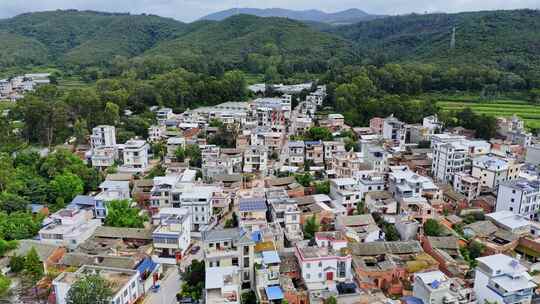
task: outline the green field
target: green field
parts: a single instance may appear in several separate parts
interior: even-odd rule
[[[445,111],[455,110],[456,111],[467,107],[471,108],[474,112],[487,115],[509,117],[515,114],[524,120],[528,128],[535,129],[540,128],[540,105],[531,104],[525,101],[517,100],[506,100],[484,101],[465,101],[438,101],[438,105]]]

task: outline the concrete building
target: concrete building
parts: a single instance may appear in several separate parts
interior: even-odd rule
[[[212,223],[213,220],[214,193],[221,191],[217,186],[197,186],[190,184],[185,184],[184,187],[176,187],[173,191],[172,197],[173,207],[187,207],[191,216],[192,230],[197,231],[206,229],[207,226]]]
[[[246,173],[259,173],[263,175],[267,175],[268,165],[268,149],[263,146],[249,146],[244,153],[244,166],[243,171]]]
[[[405,129],[405,123],[399,121],[392,113],[392,115],[384,119],[383,125],[383,129],[382,134],[384,139],[390,140],[394,142],[396,146],[400,144],[405,142],[405,138],[406,134]]]
[[[483,141],[471,141],[463,139],[459,136],[440,134],[432,135],[432,149],[433,156],[432,169],[432,173],[435,179],[442,182],[452,182],[454,174],[457,173],[467,171],[472,167],[472,159],[479,156],[486,155],[490,150],[490,143]]]
[[[85,210],[74,207],[69,207],[58,211],[45,220],[43,228],[38,232],[41,243],[53,244],[66,247],[71,249],[75,249],[82,243],[92,236],[97,227],[101,225],[101,221],[97,219],[93,219],[93,214],[91,210]]]
[[[471,304],[476,303],[473,291],[469,288],[466,288],[459,283],[456,279],[450,278],[440,271],[429,271],[431,272],[416,273],[414,278],[413,289],[413,296],[420,299],[425,303],[434,304]]]
[[[537,219],[540,208],[540,181],[531,181],[524,179],[518,179],[516,180],[504,182],[499,185],[497,195],[496,212],[500,211],[507,210],[519,215],[521,215],[529,219]]]
[[[481,189],[481,180],[463,172],[459,172],[454,175],[453,183],[453,187],[454,191],[462,194],[466,197],[467,201],[471,201],[480,195]]]
[[[250,284],[247,286],[254,286],[255,281],[254,272],[254,267],[255,261],[254,257],[255,253],[254,249],[255,243],[252,238],[252,235],[238,228],[231,228],[227,229],[215,229],[203,232],[202,237],[203,243],[202,247],[205,261],[206,273],[216,268],[238,267],[241,277],[242,284]]]
[[[94,213],[96,218],[103,219],[107,216],[107,203],[111,201],[118,200],[126,200],[130,199],[130,189],[128,181],[113,181],[107,180],[99,185],[100,191],[94,198],[95,202]]]
[[[324,149],[323,145],[321,141],[306,141],[305,143],[304,141],[305,147],[305,161],[313,164],[316,166],[322,166],[324,163]]]
[[[537,286],[533,281],[526,268],[517,260],[511,257],[501,254],[494,255],[477,258],[478,265],[475,271],[474,289],[478,303],[520,303],[524,304],[531,303],[534,288]]]
[[[124,147],[123,154],[123,164],[122,168],[130,171],[137,172],[143,172],[147,169],[148,165],[148,153],[149,147],[145,140],[141,140],[131,139],[126,142]]]
[[[339,233],[326,232],[319,234],[318,241],[316,238],[316,246],[308,246],[306,241],[298,242],[295,247],[295,254],[297,258],[300,269],[300,273],[309,290],[327,290],[331,284],[339,282],[352,282],[353,278],[351,265],[352,263],[352,255],[346,250],[347,242],[343,234]]]
[[[303,167],[305,156],[304,146],[304,142],[302,141],[289,141],[287,144],[285,153],[286,157],[286,162],[291,166]]]
[[[153,218],[154,225],[157,225],[152,234],[154,252],[160,262],[164,262],[170,264],[176,264],[178,260],[184,256],[191,243],[191,218],[188,208],[163,208]]]
[[[114,126],[101,125],[93,128],[92,133],[90,137],[91,141],[91,147],[93,148],[102,146],[111,147],[116,147],[116,130]]]
[[[481,186],[491,190],[496,190],[501,182],[517,179],[519,176],[521,164],[516,163],[514,160],[508,160],[489,155],[485,155],[473,159],[471,175],[481,181]]]
[[[117,304],[135,303],[143,294],[143,286],[141,285],[139,272],[136,270],[132,270],[106,267],[92,266],[84,265],[75,272],[62,272],[59,276],[54,279],[52,283],[57,304],[66,304],[68,293],[73,284],[86,276],[99,274],[99,276],[103,278],[111,284],[112,288],[112,295],[110,299],[110,303]]]

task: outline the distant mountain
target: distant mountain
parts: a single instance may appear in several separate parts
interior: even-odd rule
[[[324,23],[336,25],[350,24],[362,21],[366,21],[384,17],[381,15],[372,15],[358,9],[350,9],[334,13],[328,13],[318,10],[303,10],[299,11],[277,8],[262,9],[252,8],[234,8],[210,14],[201,18],[201,20],[209,20],[220,21],[238,14],[244,14],[253,15],[261,17],[278,17],[287,18],[300,21],[307,21]]]

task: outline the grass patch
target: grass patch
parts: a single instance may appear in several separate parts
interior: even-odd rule
[[[443,111],[458,111],[468,107],[475,113],[493,116],[499,116],[508,117],[515,114],[524,120],[527,127],[533,129],[540,128],[540,105],[531,104],[526,101],[521,100],[503,99],[491,101],[455,100],[450,100],[446,100],[438,101],[437,103]]]

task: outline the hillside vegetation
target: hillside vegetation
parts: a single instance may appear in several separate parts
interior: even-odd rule
[[[230,69],[240,69],[253,75],[263,75],[265,81],[279,81],[317,78],[328,72],[337,73],[346,65],[373,65],[379,67],[389,63],[412,64],[433,64],[449,71],[442,75],[433,75],[435,82],[445,81],[442,77],[456,77],[467,69],[474,71],[490,69],[502,72],[513,82],[526,82],[526,88],[536,87],[535,81],[540,79],[540,11],[522,10],[395,16],[344,26],[334,27],[315,22],[302,22],[284,18],[271,17],[265,18],[249,15],[236,15],[221,21],[204,20],[186,24],[174,20],[151,15],[131,15],[69,10],[31,13],[0,21],[0,70],[16,66],[28,69],[43,65],[90,75],[82,78],[94,79],[101,78],[100,73],[113,76],[132,67],[149,69],[136,76],[142,79],[153,73],[181,67],[191,71],[219,76]],[[452,28],[456,26],[456,48],[450,49]],[[427,69],[438,70],[442,69],[424,66]]]
[[[523,66],[534,65],[537,69],[540,62],[540,11],[534,10],[514,10],[512,11],[495,11],[448,14],[410,15],[391,17],[330,29],[329,32],[355,42],[358,48],[362,54],[376,60],[382,56],[384,60],[399,62],[408,61],[418,61],[456,65],[475,64],[485,64],[511,70],[523,68]],[[456,40],[455,49],[450,48],[452,28],[456,26]]]
[[[117,14],[70,10],[64,11],[43,12],[23,14],[10,19],[0,20],[0,31],[7,33],[0,46],[0,53],[5,55],[4,57],[17,57],[16,61],[8,59],[0,61],[3,66],[43,63],[51,60],[59,64],[95,65],[110,61],[114,55],[135,56],[154,46],[160,41],[173,38],[180,34],[185,26],[183,23],[170,19],[155,16],[139,15]],[[34,51],[18,48],[22,44],[30,46]],[[39,51],[38,57],[34,54]]]
[[[161,55],[168,56],[184,62],[190,55],[212,61],[213,60],[222,62],[225,67],[237,67],[242,66],[257,72],[263,72],[271,66],[284,64],[280,67],[300,71],[322,72],[328,60],[334,57],[351,59],[351,44],[338,37],[316,31],[304,24],[293,20],[278,18],[264,18],[247,15],[237,15],[220,22],[201,22],[199,27],[174,40],[162,43],[155,48],[146,53],[146,55]]]

